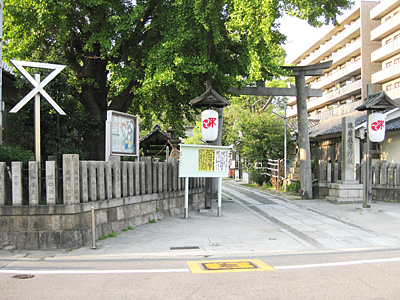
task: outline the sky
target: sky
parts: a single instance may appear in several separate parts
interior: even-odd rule
[[[283,48],[287,51],[286,63],[288,64],[298,55],[309,47],[310,44],[319,38],[322,33],[330,26],[324,26],[320,28],[315,28],[309,25],[307,21],[292,17],[286,16],[280,19],[280,32],[287,36],[287,41]]]
[[[286,62],[288,64],[295,58],[310,46],[310,44],[320,38],[324,31],[328,30],[332,25],[324,26],[320,28],[315,28],[309,25],[307,21],[292,17],[286,16],[279,20],[280,22],[280,27],[279,31],[287,36],[287,43],[283,46],[287,53]],[[361,0],[352,0],[356,4]],[[367,0],[375,2],[378,0]],[[342,16],[338,16],[339,21]],[[343,12],[346,14],[346,11]]]

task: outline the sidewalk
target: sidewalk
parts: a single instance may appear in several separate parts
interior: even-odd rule
[[[217,203],[213,201],[213,209],[189,212],[189,218],[185,219],[180,215],[137,227],[133,230],[118,233],[116,237],[96,242],[97,249],[91,249],[91,245],[70,251],[65,250],[43,251],[12,251],[0,250],[0,257],[44,257],[53,257],[65,259],[88,259],[92,257],[116,258],[120,257],[129,258],[193,257],[232,257],[265,255],[270,254],[314,251],[368,249],[373,248],[393,248],[400,247],[400,203],[372,203],[372,209],[362,209],[362,204],[348,204],[336,205],[323,200],[288,200],[276,195],[245,187],[234,180],[224,180],[223,189],[222,214],[219,218],[216,211]]]

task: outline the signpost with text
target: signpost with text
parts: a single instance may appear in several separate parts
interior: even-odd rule
[[[188,218],[188,189],[189,177],[215,177],[219,178],[218,187],[218,217],[221,213],[221,199],[222,177],[228,177],[231,147],[223,146],[195,145],[180,144],[179,177],[185,177],[185,218]]]

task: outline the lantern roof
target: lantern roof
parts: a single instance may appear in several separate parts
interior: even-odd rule
[[[400,108],[400,106],[389,97],[384,91],[380,91],[380,92],[370,95],[366,98],[364,103],[356,108],[356,110],[360,111],[371,110],[381,111],[389,109],[398,108]]]
[[[232,103],[220,95],[211,87],[207,89],[205,93],[204,93],[198,97],[190,101],[190,104],[194,107],[214,107],[221,108],[227,106],[231,104]]]

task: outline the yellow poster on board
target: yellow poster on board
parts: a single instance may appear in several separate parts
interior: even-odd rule
[[[214,153],[215,153],[214,149],[199,149],[199,158],[198,171],[203,172],[210,172],[214,171],[214,157],[215,157]]]

